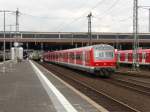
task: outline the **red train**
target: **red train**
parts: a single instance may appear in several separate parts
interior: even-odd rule
[[[133,50],[121,50],[116,52],[117,58],[118,63],[131,64],[132,64],[133,60]],[[150,49],[140,49],[137,51],[138,59],[137,61],[139,62],[139,65],[150,65]]]
[[[72,68],[77,69],[88,72],[101,76],[105,77],[109,77],[113,72],[114,70],[115,72],[116,64],[115,51],[114,47],[113,47],[109,45],[103,44],[99,44],[101,45],[96,45],[84,47],[72,49],[64,50],[49,52],[44,53],[43,57],[44,61],[56,63],[65,66]]]

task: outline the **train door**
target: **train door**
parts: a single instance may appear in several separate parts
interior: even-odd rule
[[[69,51],[68,53],[67,51],[68,59],[68,63],[70,63]]]
[[[50,53],[50,61],[54,61],[52,59],[52,53]]]
[[[62,53],[61,52],[59,53],[60,57],[60,62],[63,62]]]
[[[142,54],[142,64],[145,64],[146,54],[144,51]]]
[[[148,51],[146,54],[145,64],[146,63],[150,64],[150,53]]]
[[[76,54],[76,64],[82,65],[82,51],[77,51]]]
[[[83,51],[82,54],[82,65],[86,66],[85,65],[85,51]]]
[[[117,58],[117,62],[120,62],[120,53],[118,53],[116,57]]]
[[[140,64],[142,61],[142,56],[143,58],[142,53],[138,53],[139,57],[138,55],[138,60]]]
[[[128,53],[125,53],[125,62],[128,63]]]
[[[120,60],[121,62],[125,62],[125,53],[121,53],[120,56]]]
[[[74,63],[74,52],[70,52],[69,55],[69,61],[70,63]]]
[[[133,61],[133,57],[132,53],[129,53],[128,56],[128,62],[132,63]]]
[[[76,64],[76,50],[74,53],[74,64]]]
[[[86,51],[85,52],[85,64],[86,66],[90,66],[90,51],[88,50]]]

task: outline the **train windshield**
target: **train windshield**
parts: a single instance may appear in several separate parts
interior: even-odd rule
[[[96,47],[94,50],[94,56],[95,60],[110,60],[114,58],[114,48],[110,46],[106,46],[108,47],[105,46],[103,47]]]

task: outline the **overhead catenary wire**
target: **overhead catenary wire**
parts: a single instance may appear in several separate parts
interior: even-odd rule
[[[121,24],[124,25],[122,24],[127,25],[123,23],[126,23],[127,21],[131,23],[129,24],[132,24],[132,17],[130,14],[130,16],[120,19],[117,18],[117,17],[109,19],[112,20],[109,22],[110,21],[106,22],[108,21],[104,22],[97,22],[100,20],[98,18],[94,17],[92,18],[95,19],[95,23],[97,23],[99,24],[93,24],[93,29],[97,28],[95,29],[99,30],[98,29],[100,30],[101,28],[104,29],[102,28],[106,29],[104,28],[109,29],[113,26],[113,25],[110,24],[113,22],[114,25],[115,23],[115,26],[118,26],[118,28]],[[102,20],[102,19],[101,18],[101,20]]]
[[[119,19],[120,20],[117,19],[113,21],[121,22],[125,22],[129,20],[132,20],[133,15],[132,17],[131,15],[125,18]]]
[[[53,16],[44,15],[40,15],[37,13],[33,13],[26,14],[28,13],[21,13],[21,16],[25,16],[30,17],[32,18],[26,18],[28,19],[32,19],[28,22],[31,22],[36,23],[34,22],[38,21],[42,21],[42,22],[43,23],[39,22],[37,23],[44,27],[42,28],[46,28],[47,23],[51,24],[51,21],[57,21],[56,23],[51,25],[51,29],[55,31],[59,31],[67,30],[67,26],[68,27],[73,29],[73,27],[77,28],[77,24],[79,27],[79,23],[83,26],[84,21],[87,25],[86,18],[86,17],[89,12],[89,11],[93,10],[93,15],[99,20],[98,22],[100,23],[101,20],[107,18],[106,16],[110,14],[116,14],[116,12],[120,11],[120,9],[116,11],[115,9],[119,7],[118,3],[120,3],[119,0],[114,0],[107,2],[107,0],[100,0],[95,3],[89,2],[93,4],[92,6],[90,3],[91,8],[87,8],[84,6],[88,4],[83,2],[83,0],[81,5],[81,2],[78,6],[78,9],[82,9],[81,10],[81,12],[77,13],[73,13],[75,14],[72,16],[65,16],[59,15],[55,17]],[[129,19],[123,16],[122,17],[118,17],[118,15],[115,15],[112,19],[112,21],[124,22],[131,19],[130,18],[129,16]],[[99,8],[98,7],[100,8],[99,12],[96,10],[93,9]],[[24,22],[26,22],[24,18],[24,21],[22,18],[20,19]],[[100,13],[102,14],[98,16],[94,14],[100,14]],[[57,25],[59,22],[60,24],[57,27]],[[121,2],[122,5],[125,2]],[[76,17],[72,17],[75,15],[76,15]],[[41,19],[45,20],[47,21],[43,21]],[[84,19],[83,23],[81,21]],[[92,22],[94,23],[92,24],[98,24],[96,23]],[[80,10],[76,10],[78,11],[76,12],[80,11]],[[115,17],[117,18],[115,19],[114,17]],[[36,21],[34,21],[32,20],[36,20]],[[86,8],[82,8],[83,7],[84,7]],[[109,23],[104,23],[107,24]],[[125,8],[124,6],[123,8]],[[76,11],[72,11],[74,12]],[[85,28],[86,26],[85,24]],[[57,20],[58,19],[60,20]]]
[[[101,16],[97,18],[101,19],[108,15],[113,8],[114,7],[118,4],[120,0],[115,0],[115,1],[108,9],[104,11],[102,16]]]
[[[105,0],[100,0],[100,1],[90,8],[83,11],[83,13],[81,14],[82,15],[76,18],[71,18],[74,19],[68,22],[68,20],[66,24],[65,20],[62,20],[65,18],[55,18],[54,16],[54,18],[46,16],[38,16],[25,13],[21,13],[21,15],[23,15],[35,18],[43,19],[50,20],[54,20],[59,19],[63,21],[63,22],[59,24],[59,25],[55,27],[55,30],[60,32],[61,31],[65,28],[71,25],[72,25],[72,24],[77,22],[83,18],[86,18],[87,14],[88,12],[89,14],[89,11],[93,10],[102,5],[107,1]],[[106,10],[103,12],[106,17],[106,14],[104,13],[109,13],[107,12],[111,11],[112,8],[117,5],[117,3],[121,0],[115,0],[113,4]],[[84,3],[81,5],[79,6],[83,6],[80,8],[82,9],[82,7],[84,7]]]
[[[98,18],[101,19],[103,18],[110,13],[110,10],[114,8],[112,7],[114,7],[118,4],[120,0],[115,0],[115,1],[108,9],[103,12],[105,14],[102,16]],[[60,24],[58,28],[59,28],[59,32],[60,31],[65,27],[72,24],[73,22],[77,21],[83,16],[87,13],[86,11],[84,14],[83,12],[83,15],[78,18],[75,19],[69,23],[65,25],[63,24],[65,23],[61,24]],[[89,10],[88,13],[90,11],[96,8],[100,5],[102,5],[103,2],[104,4],[104,0],[102,0],[100,1]]]
[[[125,22],[129,20],[133,20],[132,19],[133,16],[131,15],[125,18],[118,19],[118,17],[113,18],[111,19],[112,21],[121,22]],[[95,16],[93,16],[93,18],[99,20],[99,18]],[[101,20],[104,19],[103,17]]]
[[[107,16],[111,11],[120,1],[121,0],[116,0],[110,5],[112,6],[108,6],[110,7],[106,9],[103,13],[105,13],[100,17],[96,15],[92,17],[98,20],[96,21],[99,21],[107,18],[104,17]],[[112,17],[111,20],[112,22],[116,22],[119,23],[124,22],[130,20],[132,20],[132,16],[131,15],[125,18],[119,19],[117,18],[119,17]],[[109,26],[107,25],[108,28],[109,27],[111,26]],[[108,23],[106,21],[106,24]],[[97,25],[95,26],[99,26],[99,25]],[[100,27],[101,26],[103,25],[100,25]],[[105,26],[106,26],[106,25],[105,25]]]
[[[64,23],[60,24],[61,25],[57,28],[55,29],[58,29],[58,32],[62,31],[61,30],[69,25],[70,25],[78,21],[84,17],[85,16],[81,17],[75,19],[68,23],[64,25]]]
[[[44,20],[50,20],[48,21],[53,20],[59,19],[57,20],[69,19],[67,18],[57,18],[53,17],[52,19],[52,17],[44,16],[38,16],[30,14],[25,13],[21,13],[22,16],[28,16],[32,18],[34,18],[38,19],[36,18],[41,19],[39,20],[40,22],[42,18]],[[67,25],[70,24],[74,23],[79,20],[84,18],[82,17],[81,17],[74,19],[74,20],[67,24]],[[60,25],[60,26],[64,25],[64,22]],[[70,17],[70,19],[71,19],[71,18]],[[55,27],[55,29],[56,29],[56,28]],[[58,28],[57,27],[57,29],[58,29]]]
[[[58,19],[65,19],[63,18],[53,18],[46,16],[37,16],[30,14],[25,13],[21,13],[21,15],[27,16],[35,18],[44,19],[50,20],[51,19],[55,20]],[[75,21],[76,21],[82,17],[78,17],[80,18],[77,18],[71,22],[71,23]],[[65,23],[63,22],[63,23],[59,25],[61,26]],[[71,19],[71,18],[70,17],[70,19]]]
[[[46,16],[38,16],[30,14],[25,13],[21,13],[21,15],[28,16],[33,18],[44,19],[48,19],[49,20],[54,19],[54,20],[58,18],[53,18]],[[62,19],[61,17],[60,19]]]
[[[138,6],[138,9],[143,9],[148,11],[148,32],[150,32],[150,6]],[[145,21],[145,18],[144,19]]]
[[[142,9],[149,10],[150,6],[149,8],[143,7],[139,7],[139,9]]]
[[[11,26],[15,27],[17,25],[13,24],[9,25],[11,24],[7,25],[4,26],[7,28]],[[1,25],[0,29],[4,28],[2,27]],[[7,30],[6,29],[6,31],[7,31]]]
[[[72,21],[65,24],[64,22],[60,24],[55,28],[59,30],[57,31],[60,31],[65,27],[72,24],[72,23],[77,21],[81,18],[86,16],[84,15],[88,15],[86,14],[90,12],[89,11],[90,11],[98,7],[98,6],[103,4],[104,2],[104,0],[100,0],[98,3],[89,9],[88,8],[88,12],[87,10],[85,11],[83,11],[82,15],[79,17],[73,19]],[[106,1],[107,0],[105,0],[105,1]]]
[[[65,18],[60,18],[54,17],[54,18],[46,16],[37,16],[32,14],[24,13],[19,13],[22,15],[31,17],[35,18],[44,19],[63,19]],[[84,0],[84,3],[80,5],[82,6],[90,0]],[[68,18],[68,17],[67,16],[67,18]]]

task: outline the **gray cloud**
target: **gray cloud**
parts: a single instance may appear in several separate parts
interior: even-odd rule
[[[91,10],[93,14],[92,25],[92,31],[105,32],[105,31],[114,32],[131,32],[132,30],[132,26],[133,0],[118,0],[118,2],[116,2],[116,0],[66,0],[1,0],[0,3],[1,10],[3,9],[12,10],[16,10],[16,8],[19,8],[20,12],[22,13],[19,18],[20,22],[20,30],[31,31],[87,31],[87,20],[86,16]],[[149,11],[140,9],[139,11],[140,27],[140,32],[147,32],[148,30],[148,12]],[[15,16],[13,15],[7,15],[7,24],[14,24],[15,22]],[[139,3],[141,5],[150,5],[150,1],[148,0],[140,0]],[[2,29],[3,25],[3,17],[1,13],[0,15],[0,30]]]

